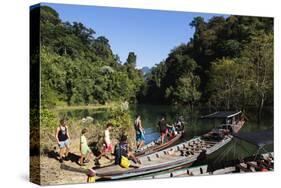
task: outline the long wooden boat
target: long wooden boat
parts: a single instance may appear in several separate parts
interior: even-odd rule
[[[181,131],[179,132],[178,132],[176,136],[167,141],[163,144],[159,143],[161,142],[160,138],[147,144],[143,147],[139,149],[134,151],[134,155],[137,157],[139,157],[147,155],[160,151],[169,147],[172,146],[178,142],[185,132]],[[99,165],[101,164],[94,166],[97,168],[104,168],[109,166],[114,165],[114,160],[111,160],[111,161],[105,164]]]
[[[243,125],[240,128],[244,125],[244,122],[236,121],[236,117],[240,116],[241,112],[231,113],[233,112],[229,112],[222,114],[218,114],[227,120],[231,117],[231,126],[220,126],[214,129],[208,133],[204,135],[190,140],[166,149],[156,152],[139,157],[141,164],[139,168],[131,168],[127,169],[123,168],[118,165],[114,165],[102,168],[96,170],[98,176],[102,178],[109,179],[120,179],[133,177],[158,172],[183,166],[189,166],[199,158],[205,157],[205,155],[209,155],[213,153],[230,142],[233,138],[232,133],[234,125],[238,124],[238,123]],[[214,113],[212,116],[217,117]],[[228,120],[227,123],[230,123]]]
[[[180,169],[180,170],[160,172],[160,173],[139,177],[136,179],[157,179],[161,178],[182,177],[194,176],[211,175],[217,175],[235,173],[255,172],[262,171],[261,169],[265,169],[269,171],[273,170],[273,165],[274,161],[273,152],[269,152],[271,153],[266,153],[262,154],[257,158],[256,156],[252,156],[248,157],[241,161],[232,161],[233,165],[227,166],[223,168],[213,169],[215,170],[210,170],[208,169],[208,165],[202,165],[194,167]]]
[[[123,168],[118,165],[109,166],[104,168],[96,169],[96,175],[101,178],[106,179],[121,179],[133,177],[162,171],[172,169],[183,166],[188,167],[199,158],[203,155],[209,155],[222,147],[232,140],[232,135],[227,135],[219,141],[206,141],[201,137],[197,137],[185,142],[179,144],[174,146],[155,153],[140,157],[139,158],[141,164],[139,168],[134,168],[132,167],[127,169]]]
[[[245,118],[242,113],[242,111],[235,111],[237,112],[231,111],[218,111],[211,114],[205,115],[200,118],[209,119],[222,119],[223,121],[224,122],[217,127],[220,129],[228,130],[230,132],[228,133],[234,134],[238,133],[245,123]]]
[[[179,133],[169,140],[163,144],[161,144],[161,140],[160,139],[153,141],[141,148],[135,151],[135,156],[138,157],[151,154],[158,151],[165,149],[173,145],[177,142],[178,142],[181,137],[182,137],[183,133],[184,132],[179,132]]]
[[[183,135],[184,133],[184,124],[185,124],[182,120],[181,122],[181,126],[177,126],[175,122],[173,125],[174,125],[176,130],[176,134],[175,136],[171,138],[163,144],[161,144],[161,138],[158,139],[147,144],[141,148],[137,150],[135,150],[134,154],[137,158],[138,157],[154,153],[155,152],[165,149],[171,146],[172,146],[178,142]]]
[[[208,165],[202,165],[200,166],[193,167],[187,168],[183,168],[179,170],[170,170],[158,173],[145,176],[135,178],[138,179],[156,179],[165,178],[180,177],[195,176],[206,175],[210,174],[207,171]]]
[[[261,154],[257,156],[255,155],[248,157],[245,158],[241,160],[236,160],[225,162],[229,164],[230,165],[225,164],[223,168],[218,168],[214,169],[210,168],[210,174],[216,175],[220,174],[235,173],[253,172],[264,171],[271,171],[273,170],[274,162],[274,154],[273,152],[269,152],[267,153]]]

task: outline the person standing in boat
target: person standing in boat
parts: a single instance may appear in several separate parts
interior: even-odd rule
[[[175,125],[176,130],[179,131],[183,131],[184,129],[184,120],[183,122],[182,117],[179,117],[176,122]]]
[[[167,134],[171,140],[173,138],[179,133],[177,133],[176,128],[174,124],[168,125],[170,124],[166,124],[167,128],[168,128],[168,132]]]
[[[144,144],[145,137],[144,136],[144,128],[142,127],[141,116],[139,115],[137,115],[135,120],[134,122],[134,126],[136,133],[137,149],[141,148]]]
[[[160,130],[161,140],[161,144],[163,144],[166,136],[167,136],[168,130],[167,125],[164,114],[158,123],[158,124]]]
[[[60,125],[57,127],[55,136],[60,150],[59,151],[59,162],[62,163],[64,158],[66,160],[68,159],[69,147],[70,136],[69,135],[68,126],[66,125],[66,121],[65,119],[61,119],[60,121]]]

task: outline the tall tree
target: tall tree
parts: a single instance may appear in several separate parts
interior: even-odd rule
[[[246,45],[243,55],[246,57],[251,66],[253,73],[252,79],[254,79],[253,86],[256,95],[255,99],[258,109],[258,116],[260,119],[261,114],[265,101],[269,99],[269,98],[273,98],[273,35],[271,34],[267,35],[263,33],[259,33],[251,37],[251,42]]]
[[[136,63],[137,57],[135,53],[133,52],[129,52],[126,62],[126,64],[127,64],[133,67],[134,69],[136,67]]]
[[[237,63],[234,60],[230,59],[226,59],[224,58],[217,61],[212,64],[211,72],[210,73],[211,77],[210,81],[208,85],[208,90],[211,94],[210,101],[213,104],[215,108],[219,108],[223,107],[225,110],[229,110],[234,108],[237,107],[236,104],[238,99],[237,97],[237,93],[239,93],[240,89],[240,84],[238,83],[238,79],[242,76],[241,73],[241,65]]]
[[[198,90],[199,85],[200,83],[200,79],[199,77],[192,74],[187,74],[179,78],[178,82],[177,80],[177,85],[174,92],[175,100],[180,103],[185,104],[189,104],[192,110],[193,110],[194,105],[200,98],[201,94]]]

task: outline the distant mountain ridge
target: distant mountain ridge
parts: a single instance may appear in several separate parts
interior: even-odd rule
[[[148,73],[150,73],[151,69],[149,67],[145,66],[146,67],[142,67],[141,70],[142,71],[144,75]]]

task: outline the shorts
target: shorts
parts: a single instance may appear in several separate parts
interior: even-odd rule
[[[136,135],[136,139],[137,143],[139,141],[144,141],[145,139],[143,132],[141,132],[137,131]]]
[[[69,146],[69,140],[68,139],[64,141],[59,141],[59,144],[58,145],[60,149],[65,148],[65,147],[68,148]]]
[[[168,129],[164,129],[166,130],[161,130],[160,132],[161,136],[163,136],[167,135],[168,131]]]
[[[103,152],[112,152],[113,151],[113,147],[112,144],[107,144],[109,145],[105,144],[104,145]]]

